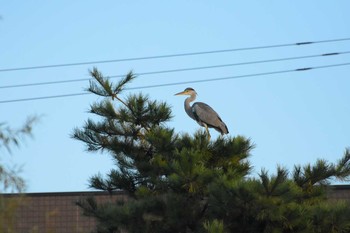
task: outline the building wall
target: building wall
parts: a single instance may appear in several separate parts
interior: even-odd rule
[[[96,223],[94,218],[83,216],[82,209],[75,204],[78,200],[84,199],[89,196],[94,196],[97,202],[100,203],[114,202],[118,200],[126,200],[126,195],[122,192],[117,192],[110,195],[109,193],[101,192],[69,192],[65,193],[34,193],[22,195],[14,194],[4,194],[0,196],[3,197],[4,203],[10,203],[10,207],[15,209],[13,217],[11,214],[6,214],[11,218],[7,219],[0,219],[0,230],[3,224],[1,232],[8,233],[86,233],[91,232],[95,229]],[[346,200],[350,201],[350,185],[335,185],[329,190],[328,195],[330,199],[342,200]]]
[[[83,216],[81,208],[75,204],[78,200],[83,199],[89,196],[94,196],[98,203],[114,202],[114,201],[127,198],[123,193],[115,193],[111,195],[104,192],[70,192],[68,193],[37,193],[22,195],[7,194],[3,195],[5,201],[11,201],[19,204],[16,209],[14,217],[15,221],[12,224],[10,220],[4,220],[3,232],[26,233],[85,233],[93,231],[96,225],[94,218]]]
[[[330,191],[328,193],[328,197],[331,199],[339,200],[343,200],[350,201],[350,185],[332,185]]]

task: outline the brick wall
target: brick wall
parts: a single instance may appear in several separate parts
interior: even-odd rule
[[[75,205],[76,201],[90,196],[94,196],[97,202],[102,203],[109,202],[113,202],[119,199],[124,199],[127,197],[122,193],[115,193],[111,195],[104,192],[70,192],[66,193],[38,193],[26,194],[25,196],[14,194],[3,194],[4,201],[12,201],[20,203],[15,212],[15,221],[12,225],[9,221],[7,225],[5,221],[3,232],[28,233],[85,233],[90,232],[95,229],[96,222],[95,222],[94,218],[83,216],[81,208]]]
[[[331,188],[328,193],[328,197],[331,199],[339,200],[343,200],[350,201],[350,185],[332,185]]]
[[[5,194],[1,195],[6,202],[20,203],[17,207],[13,219],[15,220],[12,224],[9,220],[3,219],[0,225],[3,224],[4,228],[1,232],[8,233],[87,233],[93,231],[96,224],[95,219],[83,216],[82,211],[79,207],[75,205],[76,201],[83,199],[89,196],[94,196],[98,203],[114,202],[121,199],[126,200],[126,195],[121,192],[114,193],[113,195],[103,192],[68,192],[66,193],[35,193],[23,195],[13,194]],[[330,199],[346,200],[350,201],[350,185],[333,185],[328,194]]]

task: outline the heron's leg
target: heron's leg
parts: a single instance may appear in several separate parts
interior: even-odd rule
[[[207,124],[204,124],[204,126],[205,126],[208,137],[208,141],[210,141],[211,137],[210,132],[209,134],[209,130]]]

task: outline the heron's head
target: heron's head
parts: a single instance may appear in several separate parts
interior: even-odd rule
[[[183,91],[176,94],[174,95],[197,95],[196,91],[192,88],[188,87],[190,88],[187,88]]]

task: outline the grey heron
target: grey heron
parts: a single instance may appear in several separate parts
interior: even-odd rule
[[[208,105],[202,102],[196,102],[191,105],[193,106],[190,106],[190,102],[194,101],[195,100],[197,95],[196,91],[192,88],[186,88],[185,90],[174,95],[189,95],[189,97],[185,99],[184,104],[184,106],[185,110],[189,117],[196,121],[200,126],[205,127],[206,131],[208,135],[208,139],[210,140],[210,134],[208,128],[213,128],[217,131],[221,133],[221,135],[228,134],[229,132],[227,127],[218,114]]]

